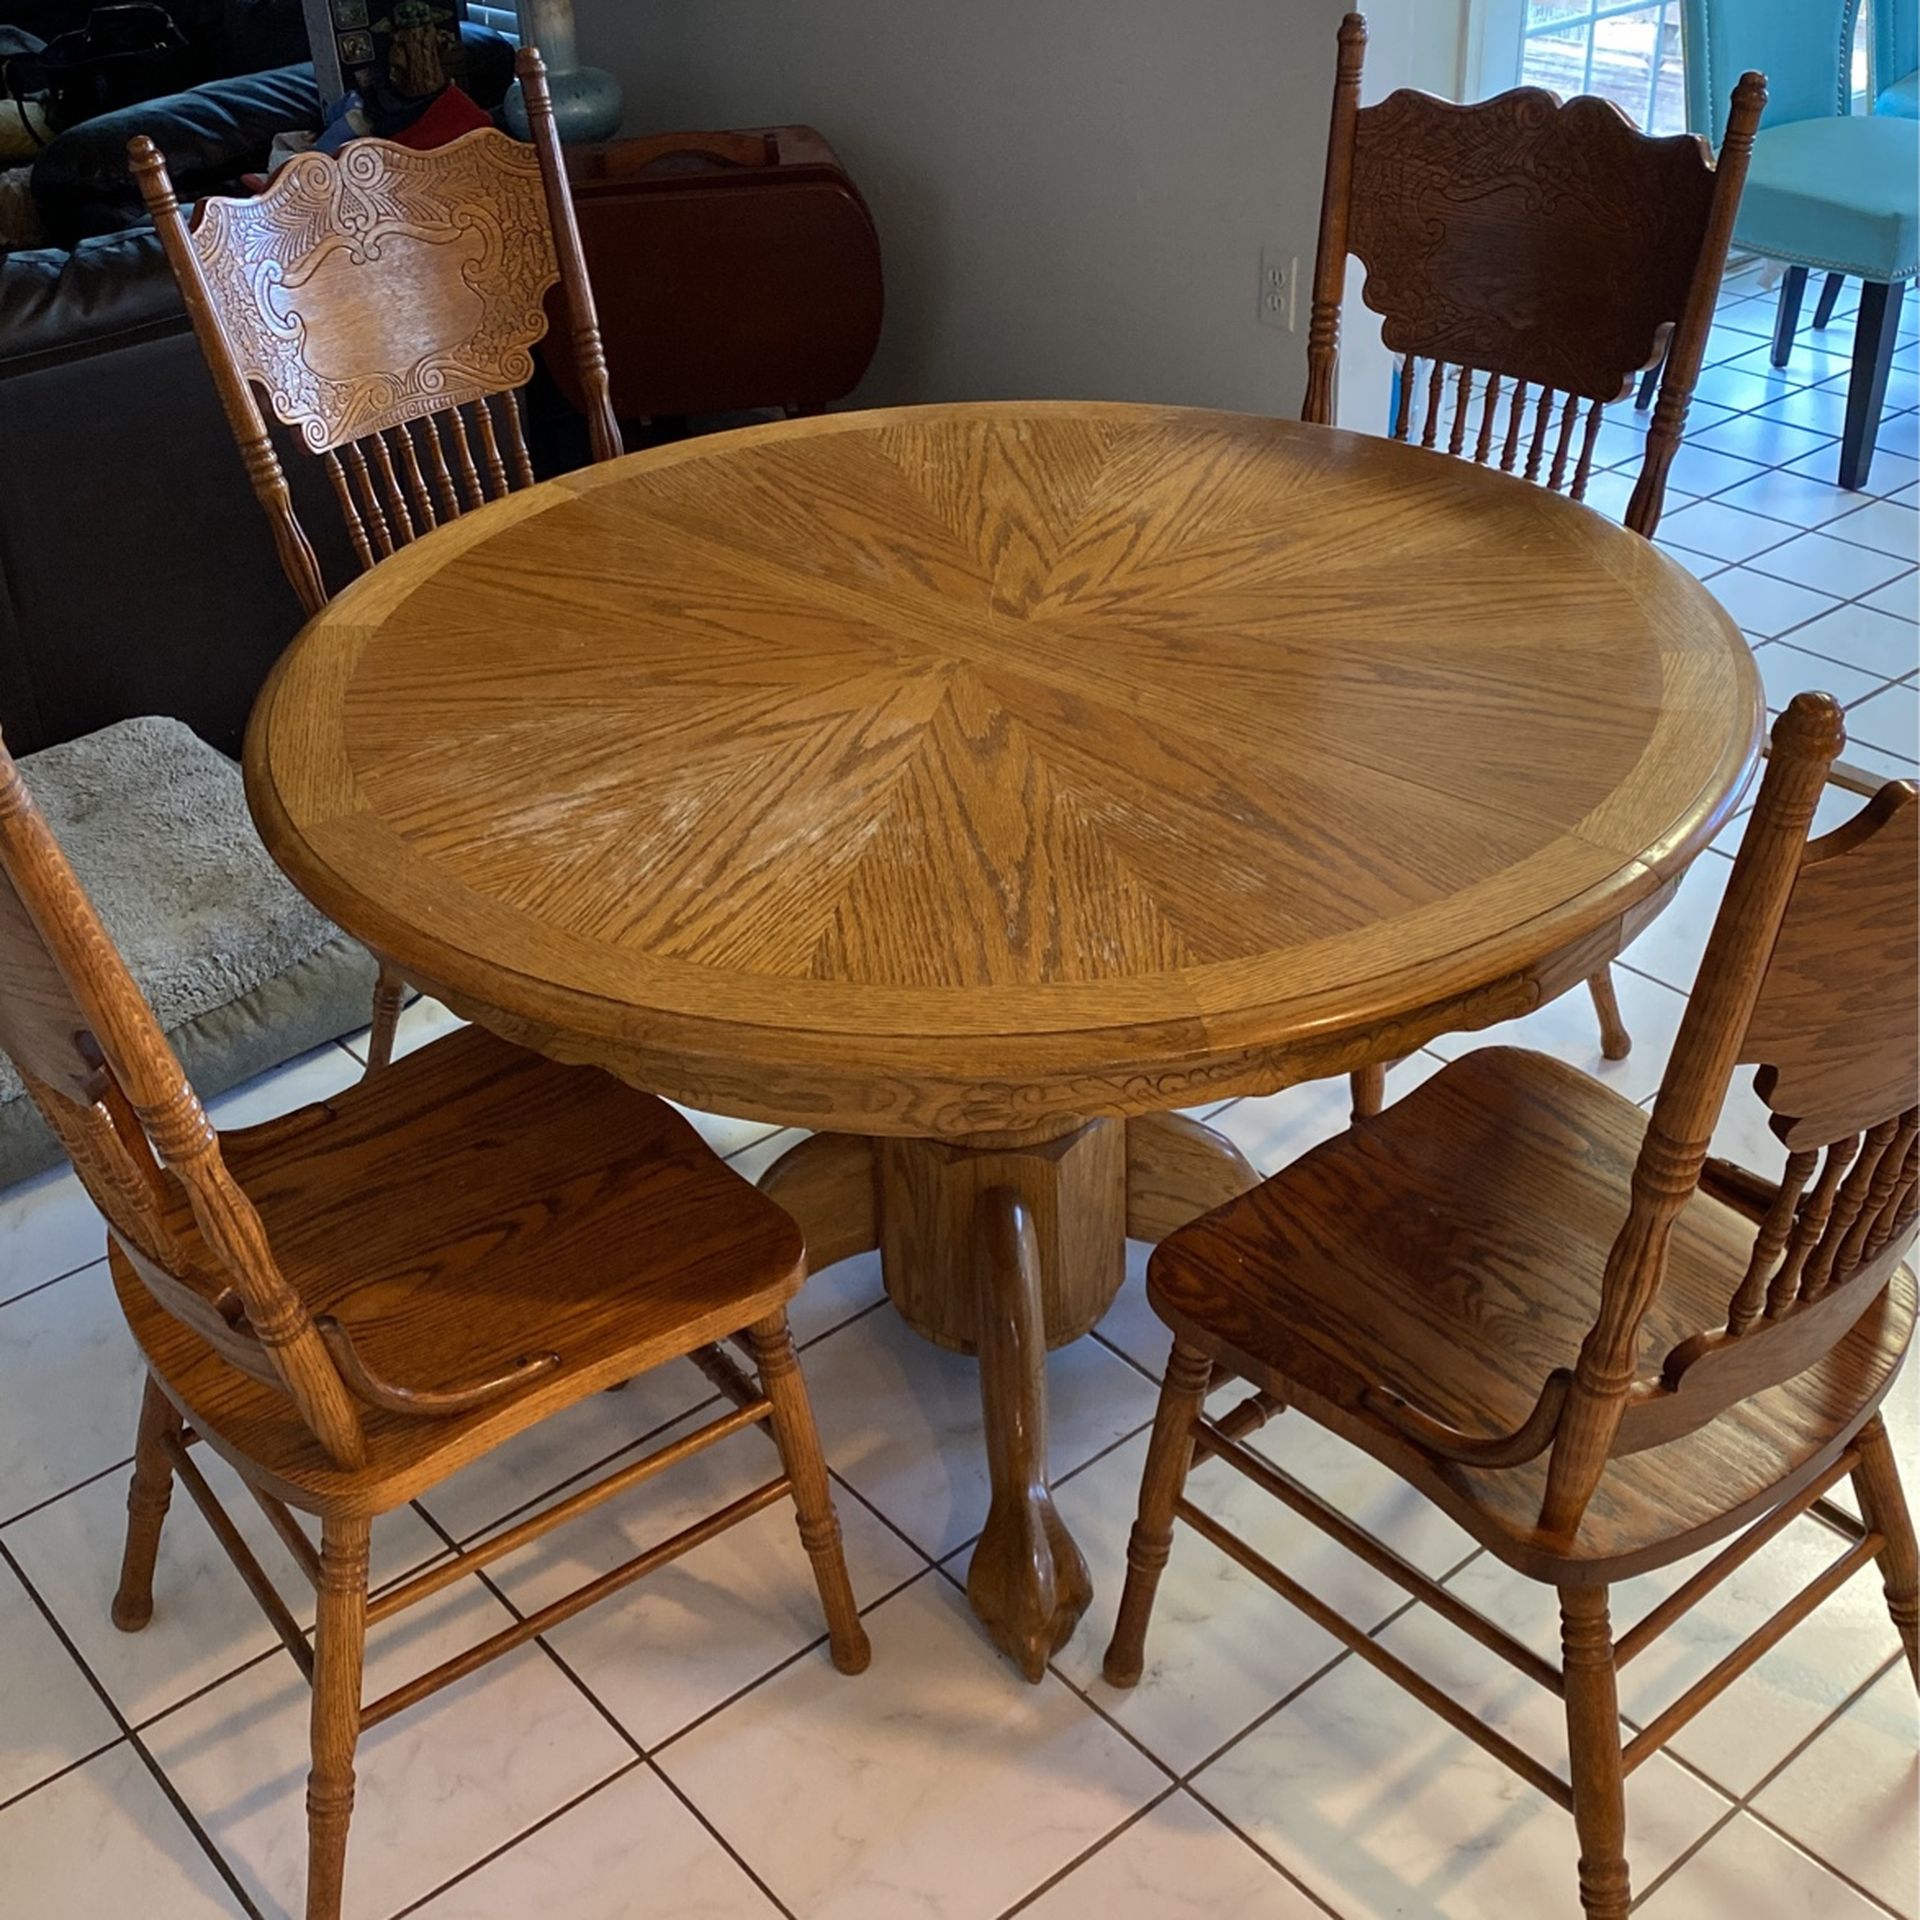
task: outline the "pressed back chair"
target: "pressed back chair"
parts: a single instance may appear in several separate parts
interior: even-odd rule
[[[1844,736],[1833,700],[1801,694],[1773,732],[1773,755],[1650,1118],[1603,1084],[1547,1057],[1494,1047],[1463,1056],[1402,1101],[1163,1242],[1149,1265],[1149,1299],[1174,1332],[1106,1675],[1121,1687],[1139,1679],[1152,1600],[1177,1517],[1575,1815],[1581,1900],[1592,1920],[1622,1920],[1629,1906],[1623,1779],[1863,1564],[1876,1559],[1910,1668],[1920,1625],[1920,1557],[1879,1407],[1907,1351],[1916,1307],[1908,1251],[1920,1206],[1920,792],[1908,781],[1885,786],[1850,823],[1808,845],[1808,822]],[[1566,1702],[1572,1773],[1564,1782],[1184,1498],[1195,1456],[1218,1456]],[[1329,1427],[1389,1465],[1519,1573],[1559,1589],[1564,1660],[1555,1666],[1325,1505],[1243,1438],[1286,1406]],[[1750,1638],[1621,1746],[1616,1672],[1783,1528],[1809,1512],[1842,1536],[1838,1558]],[[1736,1063],[1749,1063],[1788,1160],[1777,1183],[1708,1156],[1709,1142]],[[1609,1617],[1609,1585],[1677,1561],[1731,1534],[1734,1540],[1616,1639]],[[1238,1377],[1256,1391],[1218,1420],[1203,1411],[1209,1389]],[[1850,1473],[1861,1505],[1857,1521],[1825,1496]]]
[[[805,1274],[801,1234],[787,1215],[729,1170],[671,1108],[592,1069],[563,1067],[473,1029],[423,1048],[331,1100],[241,1132],[218,1136],[2,745],[0,749],[0,1040],[109,1223],[112,1283],[148,1365],[114,1623],[132,1632],[151,1618],[156,1559],[173,1481],[183,1483],[312,1686],[308,1920],[338,1920],[358,1734],[768,1506],[791,1498],[820,1592],[835,1665],[851,1674],[868,1663],[822,1457],[784,1309]],[[747,1494],[379,1699],[362,1701],[366,1628],[680,1461],[760,1422],[770,1423],[781,1470]],[[370,1523],[551,1414],[670,1359],[691,1358],[733,1404],[722,1416],[370,1598]],[[192,1443],[203,1442],[229,1461],[318,1594],[312,1646],[198,1468]],[[753,1353],[757,1382],[718,1343],[736,1337]],[[318,1544],[296,1514],[318,1516]]]
[[[258,197],[203,199],[188,223],[159,150],[145,134],[129,143],[130,164],[167,255],[285,573],[309,616],[329,599],[319,557],[299,518],[260,401],[324,466],[361,570],[461,513],[534,483],[520,396],[533,371],[532,348],[548,331],[547,295],[559,285],[595,460],[622,453],[596,314],[554,124],[544,65],[536,49],[522,48],[517,60],[533,144],[486,127],[427,152],[376,139],[354,140],[336,156],[312,153],[289,160]],[[370,1066],[388,1062],[403,992],[400,978],[383,965],[375,1000]]]
[[[1382,317],[1384,345],[1400,359],[1391,434],[1585,498],[1605,406],[1631,396],[1641,370],[1666,365],[1625,525],[1652,538],[1708,335],[1751,142],[1767,96],[1763,78],[1750,73],[1738,84],[1717,169],[1700,140],[1642,136],[1610,101],[1523,88],[1468,106],[1401,89],[1371,108],[1359,106],[1366,36],[1364,18],[1349,13],[1339,30],[1335,90],[1312,298],[1303,420],[1334,425],[1339,325],[1349,254],[1364,266],[1363,300]],[[1609,972],[1590,980],[1606,1058],[1623,1058],[1631,1048]],[[1384,1066],[1353,1075],[1355,1113],[1376,1113],[1384,1096]]]

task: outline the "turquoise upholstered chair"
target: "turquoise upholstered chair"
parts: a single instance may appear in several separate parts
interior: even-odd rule
[[[1873,113],[1910,119],[1920,117],[1920,0],[1866,0],[1871,14]],[[1829,272],[1823,284],[1811,326],[1819,331],[1828,325],[1844,283],[1843,273]],[[1783,367],[1788,364],[1798,305],[1783,327],[1776,325],[1773,365]]]
[[[1838,478],[1844,488],[1864,487],[1870,470],[1905,284],[1920,268],[1920,121],[1895,114],[1851,115],[1851,44],[1859,0],[1685,0],[1683,22],[1689,126],[1717,144],[1734,80],[1749,67],[1768,76],[1770,100],[1754,150],[1733,244],[1788,264],[1774,348],[1776,364],[1785,364],[1809,267],[1863,281]]]
[[[1874,114],[1920,120],[1920,55],[1920,0],[1868,0],[1871,8],[1873,103]]]

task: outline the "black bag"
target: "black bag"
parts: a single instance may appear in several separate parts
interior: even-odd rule
[[[57,36],[37,53],[17,55],[6,62],[6,92],[17,101],[38,96],[51,127],[58,132],[92,117],[188,87],[193,80],[193,56],[187,41],[163,6],[144,0],[92,8],[86,27]]]

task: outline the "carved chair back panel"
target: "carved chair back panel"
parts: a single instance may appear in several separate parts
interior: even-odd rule
[[[206,200],[192,228],[192,245],[220,326],[241,373],[265,394],[270,411],[316,454],[449,407],[518,389],[532,376],[531,347],[546,333],[545,295],[559,277],[536,150],[489,128],[476,130],[437,150],[420,153],[376,138],[353,141],[338,156],[304,155],[289,162],[258,198]]]
[[[1761,1065],[1755,1083],[1790,1154],[1782,1180],[1760,1206],[1746,1270],[1731,1279],[1724,1323],[1683,1338],[1663,1359],[1658,1386],[1630,1405],[1615,1451],[1657,1445],[1819,1361],[1877,1299],[1912,1239],[1920,1209],[1920,1105],[1920,789],[1899,781],[1882,789],[1852,821],[1802,849],[1778,921],[1749,930],[1759,946],[1759,983],[1736,1054]]]
[[[1700,257],[1713,195],[1713,172],[1702,144],[1690,136],[1648,139],[1607,101],[1583,96],[1562,104],[1544,90],[1524,88],[1466,106],[1403,90],[1357,115],[1347,247],[1365,267],[1364,299],[1381,316],[1388,349],[1602,402],[1622,397],[1635,374],[1654,363],[1682,312]]]
[[[1303,419],[1332,424],[1340,317],[1349,255],[1362,263],[1364,304],[1381,316],[1383,341],[1402,363],[1392,433],[1584,498],[1605,405],[1626,397],[1638,372],[1661,364],[1660,393],[1624,524],[1651,538],[1700,364],[1766,86],[1757,73],[1740,80],[1717,167],[1697,138],[1644,136],[1608,101],[1523,88],[1465,106],[1404,89],[1365,109],[1359,103],[1367,29],[1361,16],[1349,13],[1341,27],[1310,319]]]
[[[595,460],[621,453],[602,344],[540,56],[528,46],[515,58],[533,143],[525,146],[485,127],[424,153],[372,138],[291,160],[257,199],[202,201],[189,230],[158,147],[144,134],[129,142],[130,165],[171,264],[285,573],[310,615],[330,598],[320,561],[300,522],[260,403],[322,461],[363,570],[438,524],[535,480],[519,406],[556,283]]]
[[[1920,947],[1920,793],[1909,781],[1887,785],[1853,820],[1808,846],[1742,1046],[1742,1058],[1760,1065],[1756,1088],[1776,1116],[1774,1128],[1791,1149],[1825,1146],[1845,1135],[1866,1132],[1911,1105],[1920,1072],[1920,994],[1915,993],[1916,955]]]

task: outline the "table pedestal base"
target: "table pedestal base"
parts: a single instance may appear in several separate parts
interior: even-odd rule
[[[760,1184],[803,1225],[814,1269],[878,1247],[889,1297],[911,1326],[941,1346],[978,1355],[992,1501],[969,1571],[968,1598],[992,1638],[1031,1681],[1038,1681],[1090,1602],[1092,1587],[1084,1559],[1053,1505],[1047,1472],[1045,1352],[1087,1333],[1110,1304],[1124,1277],[1126,1237],[1155,1240],[1255,1183],[1255,1172],[1226,1138],[1184,1116],[1094,1121],[1052,1138],[994,1134],[957,1141],[814,1135],[774,1163]]]

